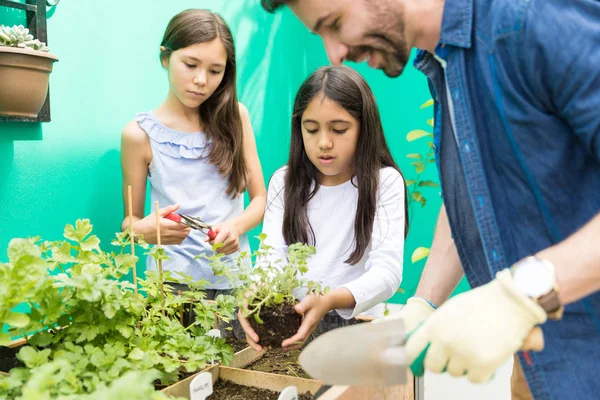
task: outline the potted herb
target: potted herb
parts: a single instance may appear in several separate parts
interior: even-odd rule
[[[28,29],[20,25],[11,27],[0,25],[0,77],[0,115],[23,117],[37,117],[40,110],[47,96],[49,75],[52,71],[53,63],[59,60],[55,55],[49,54],[49,50],[43,42],[33,38]]]
[[[296,297],[300,292],[309,293],[326,293],[328,289],[322,289],[320,284],[302,278],[303,274],[307,272],[307,259],[316,252],[314,247],[298,243],[288,246],[286,260],[278,258],[272,247],[265,244],[266,235],[262,234],[258,237],[260,241],[259,249],[255,253],[256,266],[252,268],[248,255],[243,252],[238,260],[238,271],[232,271],[226,264],[221,261],[221,255],[217,254],[210,257],[211,265],[215,274],[225,276],[235,282],[238,305],[243,311],[243,316],[248,318],[259,337],[261,346],[280,347],[284,340],[294,335],[300,327],[302,316],[297,313],[294,308],[297,302]]]

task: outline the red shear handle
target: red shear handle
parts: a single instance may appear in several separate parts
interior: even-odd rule
[[[210,241],[215,240],[215,239],[217,236],[216,232],[211,228],[210,230],[209,228],[208,234],[207,234]]]
[[[171,213],[167,215],[164,217],[175,222],[180,223],[181,223],[182,219],[182,218],[179,214],[173,213]]]

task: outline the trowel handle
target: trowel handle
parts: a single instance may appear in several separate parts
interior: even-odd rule
[[[525,340],[520,350],[523,351],[534,351],[538,352],[543,350],[544,346],[544,338],[542,330],[540,327],[534,327],[531,331]]]

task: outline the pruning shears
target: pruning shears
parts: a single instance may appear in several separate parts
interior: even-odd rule
[[[212,228],[212,226],[206,223],[199,218],[183,214],[173,213],[169,213],[165,218],[185,225],[193,229],[202,231],[207,230],[207,235],[210,241],[215,239],[217,235],[215,231]]]

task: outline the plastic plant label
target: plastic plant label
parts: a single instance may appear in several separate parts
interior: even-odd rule
[[[212,381],[212,377],[211,373],[207,372],[203,372],[198,374],[192,381],[190,384],[190,400],[204,400],[213,393]]]
[[[207,336],[212,337],[221,338],[221,333],[219,329],[212,329],[207,332]]]
[[[298,395],[297,388],[294,386],[287,386],[281,393],[278,398],[278,400],[298,400]]]

